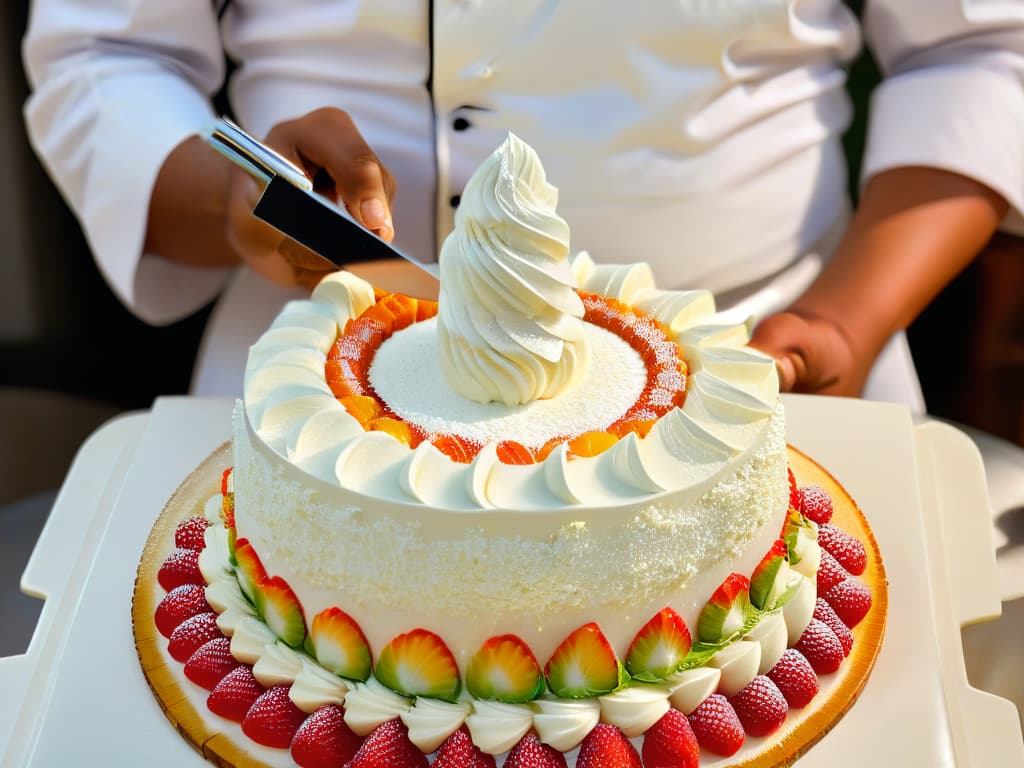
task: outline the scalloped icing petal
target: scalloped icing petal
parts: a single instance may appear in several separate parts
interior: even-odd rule
[[[677,335],[688,329],[704,323],[711,318],[715,310],[714,298],[710,292],[705,290],[676,291],[648,290],[640,293],[634,300],[634,306],[652,316],[666,327],[671,335]]]

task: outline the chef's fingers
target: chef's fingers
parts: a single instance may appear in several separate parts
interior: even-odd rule
[[[305,169],[314,179],[320,169],[325,170],[333,182],[337,196],[355,220],[389,242],[395,236],[390,204],[394,189],[394,180],[365,141],[349,115],[341,109],[327,107],[316,110],[296,119],[277,124],[267,135],[266,143]]]
[[[253,216],[252,212],[262,191],[261,185],[245,172],[233,168],[228,194],[226,232],[227,237],[232,247],[251,269],[265,278],[281,285],[299,285],[312,288],[323,276],[336,269],[320,257]]]
[[[792,312],[784,312],[766,317],[756,328],[750,344],[775,358],[782,391],[854,396],[858,395],[863,385],[864,375],[847,342],[837,327],[827,320],[802,315]]]

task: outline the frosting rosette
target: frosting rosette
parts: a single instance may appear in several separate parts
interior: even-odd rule
[[[569,226],[556,212],[558,190],[548,182],[536,152],[511,132],[501,146],[477,169],[465,187],[455,219],[455,229],[444,242],[440,255],[441,289],[438,306],[438,347],[442,373],[450,387],[468,400],[514,405],[554,397],[572,386],[584,375],[589,359],[582,318],[584,310],[569,263]]]

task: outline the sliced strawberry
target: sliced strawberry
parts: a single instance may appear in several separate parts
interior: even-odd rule
[[[169,654],[176,660],[183,663],[202,645],[215,638],[224,636],[217,625],[217,614],[210,611],[192,616],[184,621],[175,628],[170,637],[168,647]]]
[[[700,760],[700,753],[697,740],[685,715],[677,709],[671,709],[645,733],[642,749],[643,764],[645,768],[698,768]]]
[[[154,622],[159,632],[165,637],[169,638],[177,626],[187,619],[197,614],[212,611],[205,597],[205,587],[195,584],[184,584],[169,591],[160,602],[154,614]]]
[[[749,595],[751,603],[758,609],[767,610],[774,608],[786,590],[789,573],[787,544],[781,538],[776,540],[768,552],[755,569],[750,579]]]
[[[821,560],[816,574],[817,590],[818,595],[822,595],[835,585],[848,578],[848,574],[836,560],[826,550],[822,549],[821,554]]]
[[[428,758],[409,740],[407,727],[397,718],[379,725],[370,733],[346,768],[428,768]]]
[[[580,746],[576,764],[578,768],[642,768],[641,758],[629,740],[618,727],[607,723],[599,723],[583,740]]]
[[[448,737],[439,748],[432,766],[434,768],[496,768],[496,763],[494,757],[484,753],[473,744],[469,731],[466,727],[462,726]]]
[[[787,473],[789,488],[789,508],[799,510],[800,506],[800,498],[794,474],[791,469],[787,467]]]
[[[862,582],[849,578],[831,587],[824,595],[824,599],[847,627],[854,628],[865,617],[872,605],[872,598],[870,590]]]
[[[157,578],[161,586],[168,591],[184,584],[191,584],[204,585],[205,582],[198,566],[198,551],[193,549],[175,548],[166,558],[158,571]]]
[[[745,730],[751,736],[766,736],[777,730],[784,723],[788,710],[788,703],[773,681],[764,675],[758,675],[744,688],[729,700]]]
[[[298,599],[286,581],[280,576],[263,578],[256,586],[256,606],[269,628],[286,644],[296,648],[302,646],[306,636],[306,629],[303,611]]]
[[[533,653],[523,640],[513,634],[490,637],[471,659],[466,670],[466,688],[475,698],[513,703],[524,703],[536,698],[544,689],[544,676]]]
[[[818,678],[810,664],[802,654],[794,648],[786,649],[782,657],[767,674],[783,695],[791,708],[801,708],[805,706],[812,700],[819,690]]]
[[[831,519],[833,512],[833,503],[831,497],[821,487],[814,485],[802,486],[798,491],[799,501],[798,509],[804,516],[820,525],[826,523]]]
[[[549,745],[540,742],[535,732],[530,731],[512,748],[503,764],[503,768],[567,768],[566,760],[563,754]]]
[[[625,664],[627,670],[632,677],[651,682],[664,679],[678,671],[692,645],[692,640],[686,624],[678,614],[670,608],[665,608],[653,617],[638,633],[629,647]]]
[[[345,723],[343,710],[335,705],[328,704],[318,708],[300,725],[292,740],[290,750],[292,759],[301,768],[338,768],[344,765],[354,757],[364,740],[352,732]]]
[[[224,637],[218,637],[211,640],[199,647],[189,658],[184,667],[184,673],[187,678],[201,687],[210,691],[230,672],[239,666],[239,662],[230,654],[230,641]]]
[[[727,757],[736,753],[743,745],[745,738],[743,727],[735,711],[725,696],[716,693],[709,696],[689,714],[688,720],[701,748],[718,755]]]
[[[848,656],[854,643],[854,637],[851,630],[840,618],[823,597],[817,597],[813,617],[825,623],[836,635],[843,650],[844,656]]]
[[[200,551],[205,548],[205,541],[204,534],[209,524],[205,517],[198,515],[194,515],[180,522],[175,529],[175,545],[179,548]]]
[[[794,647],[803,655],[818,674],[828,674],[837,671],[844,658],[843,650],[839,640],[829,627],[824,623],[816,619],[812,618]]]
[[[250,739],[264,746],[283,749],[289,747],[293,737],[307,716],[289,698],[289,685],[277,685],[266,690],[256,701],[246,714],[241,724],[242,730]]]
[[[310,630],[312,649],[316,659],[324,668],[336,675],[353,680],[364,681],[368,678],[371,671],[371,652],[364,634],[353,618],[335,606],[321,612],[314,617]]]
[[[266,689],[253,676],[251,665],[242,664],[224,676],[216,685],[207,698],[207,708],[216,714],[235,722],[241,723],[250,709]]]
[[[235,558],[237,562],[236,575],[241,590],[248,599],[255,604],[258,584],[267,577],[267,573],[261,561],[247,538],[236,539],[235,546]]]
[[[818,541],[822,548],[831,554],[846,571],[853,575],[862,575],[865,569],[867,560],[865,547],[862,542],[855,537],[831,524],[820,525],[818,532]]]
[[[718,587],[702,610],[698,618],[697,629],[698,638],[703,642],[716,643],[738,631],[744,624],[751,611],[749,596],[750,582],[745,576],[733,572]]]
[[[610,644],[596,623],[591,622],[575,630],[559,645],[545,667],[545,674],[550,688],[555,695],[565,698],[582,698],[600,695],[613,691],[620,683],[620,667]]]
[[[437,635],[421,627],[393,638],[380,653],[375,672],[378,681],[395,691],[406,696],[425,696],[455,702],[461,690],[461,681],[458,668],[452,653]]]

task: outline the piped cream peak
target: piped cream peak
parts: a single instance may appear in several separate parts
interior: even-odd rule
[[[438,340],[442,371],[448,384],[459,394],[474,401],[512,405],[557,396],[580,379],[590,359],[583,333],[583,308],[569,263],[569,226],[556,212],[558,191],[548,182],[537,152],[511,132],[501,146],[484,161],[466,184],[455,219],[455,228],[442,245],[440,258],[441,282],[438,317]]]

